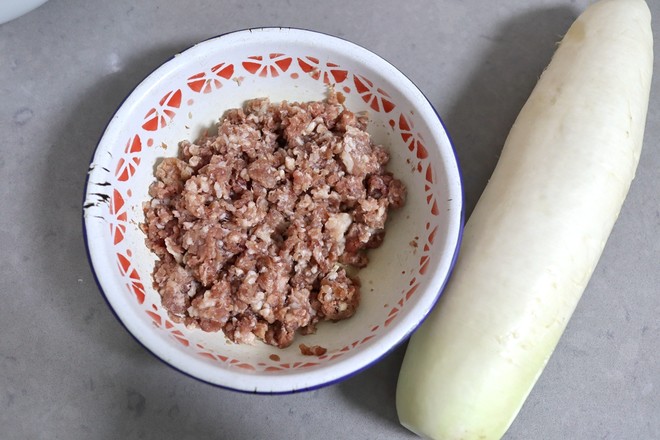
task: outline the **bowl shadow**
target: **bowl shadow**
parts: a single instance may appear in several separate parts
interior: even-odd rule
[[[448,112],[442,116],[453,142],[462,172],[465,200],[465,213],[467,219],[475,206],[495,167],[508,132],[542,72],[549,62],[558,42],[577,16],[577,12],[569,7],[542,8],[521,14],[499,25],[494,36],[479,35],[489,41],[488,47],[479,57],[481,61],[475,69],[467,74],[455,101],[448,106]],[[397,379],[406,348],[405,343],[378,363],[361,373],[337,385],[348,402],[386,423],[407,432],[399,423],[395,405]],[[428,96],[432,103],[441,101],[441,96]]]

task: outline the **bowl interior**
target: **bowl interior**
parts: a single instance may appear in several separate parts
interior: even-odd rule
[[[234,33],[203,42],[168,61],[144,81],[129,96],[108,125],[90,166],[84,211],[87,244],[92,264],[101,288],[119,319],[142,344],[170,365],[200,379],[239,390],[263,392],[284,392],[313,387],[335,381],[375,361],[410,333],[433,306],[449,274],[458,245],[461,226],[462,197],[459,173],[450,142],[433,108],[414,85],[388,63],[364,49],[337,38],[306,31],[287,29],[261,29]],[[142,204],[147,198],[155,163],[163,157],[178,155],[178,141],[197,139],[205,130],[211,130],[226,109],[242,106],[245,100],[267,96],[274,102],[324,100],[331,85],[346,97],[346,106],[353,111],[369,111],[369,131],[375,142],[387,146],[392,157],[388,168],[408,186],[407,205],[391,213],[384,245],[370,253],[370,265],[359,273],[362,284],[362,302],[353,318],[337,323],[320,323],[316,335],[298,336],[292,346],[283,350],[261,344],[251,346],[231,344],[220,334],[188,329],[169,320],[151,283],[154,257],[144,245],[144,236],[137,226],[143,221]],[[327,353],[319,357],[301,356],[298,344],[325,346]]]

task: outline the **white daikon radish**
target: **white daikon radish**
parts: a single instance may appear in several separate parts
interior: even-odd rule
[[[636,170],[642,144],[651,81],[653,52],[649,10],[644,0],[602,0],[589,7],[572,25],[512,127],[496,169],[467,224],[457,266],[436,308],[410,341],[400,374],[397,392],[397,408],[401,424],[420,435],[437,440],[500,440],[514,419],[550,357],[591,276],[618,215]]]

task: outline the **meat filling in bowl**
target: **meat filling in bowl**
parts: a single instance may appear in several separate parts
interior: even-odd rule
[[[382,146],[373,144],[366,130],[367,118],[345,109],[341,95],[331,92],[324,102],[271,104],[267,98],[248,101],[244,108],[229,110],[219,123],[217,136],[206,135],[194,143],[182,141],[178,158],[165,158],[155,169],[156,180],[149,188],[150,200],[144,204],[145,223],[141,225],[148,246],[158,257],[153,274],[154,284],[171,319],[212,332],[222,330],[228,339],[237,343],[254,343],[257,339],[278,347],[288,347],[298,330],[304,334],[314,333],[318,321],[344,319],[353,316],[360,300],[360,282],[352,273],[368,264],[367,250],[382,245],[388,209],[402,207],[406,194],[405,185],[384,169],[390,156]]]

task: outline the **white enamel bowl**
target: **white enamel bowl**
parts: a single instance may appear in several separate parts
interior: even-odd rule
[[[232,33],[205,41],[171,58],[135,88],[113,117],[99,143],[90,166],[83,211],[86,242],[90,260],[100,288],[119,321],[147,349],[164,362],[186,374],[209,383],[246,392],[279,393],[310,389],[336,382],[376,362],[415,330],[436,302],[448,278],[458,250],[462,228],[463,200],[459,171],[451,142],[439,117],[423,94],[398,70],[379,57],[355,44],[327,35],[297,29],[265,28]],[[408,186],[407,205],[391,214],[384,245],[370,253],[371,264],[359,274],[362,284],[362,303],[353,318],[337,323],[321,323],[315,335],[297,337],[292,347],[282,350],[261,343],[253,346],[230,344],[221,333],[207,333],[170,322],[150,281],[154,260],[144,243],[144,236],[137,226],[144,220],[141,205],[148,197],[148,188],[153,179],[153,166],[160,157],[177,155],[178,142],[185,139],[194,140],[228,109],[241,106],[247,99],[268,96],[273,102],[319,100],[325,97],[329,83],[345,95],[348,109],[370,112],[369,130],[375,142],[387,146],[392,157],[388,168]],[[302,356],[298,344],[325,346],[327,353],[319,357]]]
[[[13,20],[35,9],[45,3],[48,0],[2,0],[0,3],[0,24]]]

